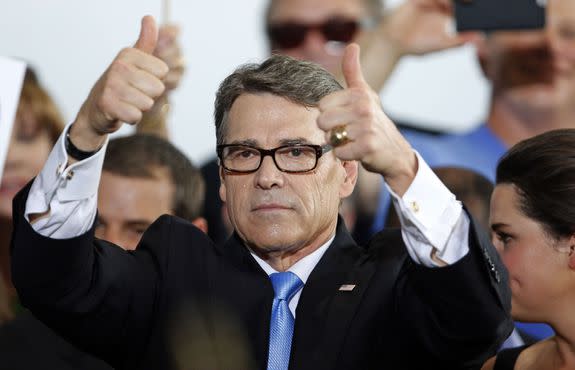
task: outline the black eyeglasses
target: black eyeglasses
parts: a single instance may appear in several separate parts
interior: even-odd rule
[[[302,173],[311,171],[316,168],[319,158],[324,154],[330,151],[333,148],[327,144],[322,146],[318,145],[298,144],[281,146],[273,149],[263,149],[248,145],[229,144],[217,145],[217,152],[220,163],[227,171],[239,173],[253,173],[259,169],[265,156],[271,156],[276,166],[280,171],[290,173]]]
[[[267,31],[268,37],[271,42],[273,48],[279,48],[288,49],[297,47],[301,45],[305,39],[306,35],[312,30],[320,31],[326,40],[347,43],[351,42],[355,36],[360,26],[360,21],[341,17],[335,17],[319,24],[308,24],[293,22],[286,22],[267,25]]]

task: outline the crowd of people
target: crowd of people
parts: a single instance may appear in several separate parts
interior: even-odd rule
[[[569,314],[575,280],[575,95],[575,0],[548,0],[546,26],[541,30],[451,33],[445,26],[454,16],[450,0],[408,0],[386,13],[380,0],[268,0],[264,21],[270,56],[262,62],[240,66],[222,81],[214,101],[217,153],[200,168],[170,142],[167,106],[185,71],[177,25],[158,26],[152,17],[144,16],[136,44],[121,50],[93,87],[74,120],[67,125],[32,67],[27,69],[0,187],[0,369],[367,369],[575,369],[575,332]],[[382,110],[379,93],[401,58],[457,47],[467,43],[475,45],[478,61],[492,86],[490,109],[484,122],[468,133],[439,135],[395,124]],[[109,139],[124,124],[136,125],[136,134]]]

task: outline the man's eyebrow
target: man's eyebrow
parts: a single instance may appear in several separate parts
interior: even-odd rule
[[[294,138],[284,139],[280,140],[280,145],[294,145],[305,144],[309,145],[312,144],[308,139],[301,137],[297,137],[299,138]]]
[[[294,138],[288,138],[279,140],[279,146],[292,145],[302,145],[300,144],[312,145],[313,143],[309,140],[303,137],[296,137]],[[247,139],[243,140],[235,140],[230,142],[229,144],[236,145],[244,145],[256,147],[259,147],[257,140],[251,139]]]
[[[243,140],[236,140],[232,141],[229,143],[227,144],[236,145],[244,145],[257,147],[257,141],[252,139],[247,139]]]

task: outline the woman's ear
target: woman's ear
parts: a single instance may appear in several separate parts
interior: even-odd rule
[[[575,270],[575,235],[574,235],[570,238],[569,243],[569,247],[568,256],[569,258],[568,263],[569,267],[573,270]]]

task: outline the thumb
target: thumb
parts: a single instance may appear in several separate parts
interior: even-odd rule
[[[361,69],[360,58],[360,46],[354,43],[350,43],[345,49],[342,61],[342,70],[345,81],[348,87],[359,87],[363,86],[367,84],[365,80]]]
[[[141,28],[139,37],[134,47],[135,48],[147,53],[152,54],[155,49],[158,39],[158,28],[154,18],[148,15],[142,18],[141,24]]]

